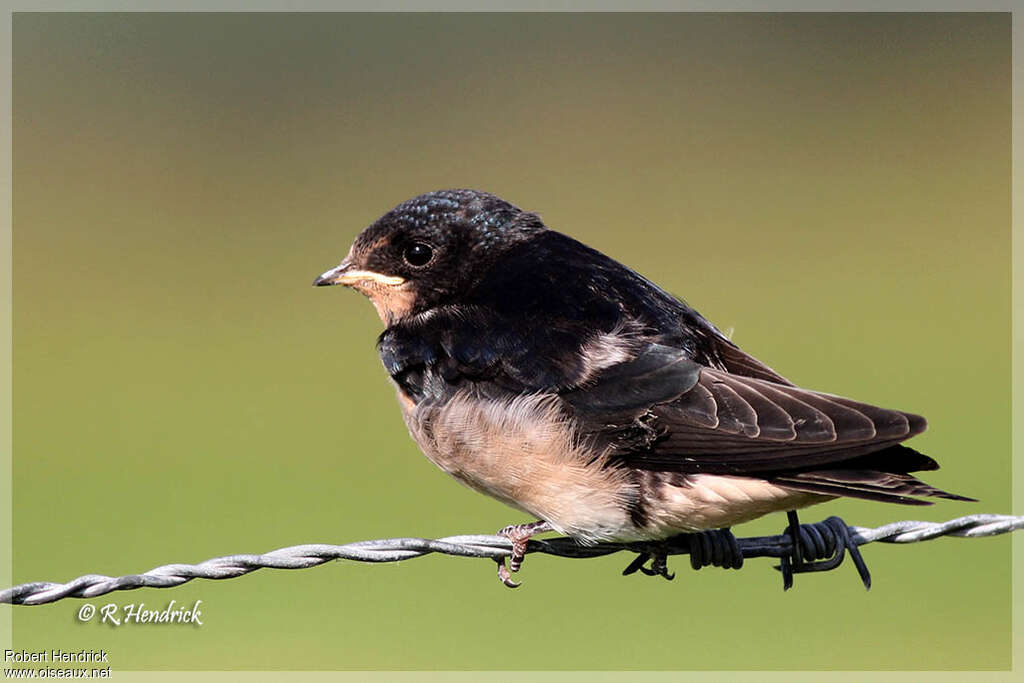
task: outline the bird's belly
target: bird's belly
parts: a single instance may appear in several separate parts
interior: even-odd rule
[[[605,458],[581,447],[572,427],[552,397],[529,395],[505,401],[477,398],[461,393],[443,404],[423,403],[416,405],[398,393],[409,431],[429,459],[464,485],[550,523],[554,528],[583,542],[653,540],[685,532],[730,527],[775,511],[798,509],[833,497],[799,492],[755,478],[723,475],[658,473],[606,466]],[[643,520],[637,519],[637,508],[643,509]]]
[[[522,396],[509,400],[493,400],[458,394],[443,404],[422,403],[416,407],[400,396],[407,424],[413,437],[430,460],[465,485],[548,522],[557,530],[587,543],[631,536],[635,532],[628,510],[639,489],[627,470],[605,467],[602,458],[582,448],[574,437],[572,426],[561,413],[554,398],[535,395]]]
[[[651,473],[653,481],[645,482],[643,494],[647,519],[639,530],[641,536],[652,539],[663,538],[676,533],[729,527],[746,522],[771,512],[791,510],[830,500],[835,497],[797,491],[773,484],[764,480],[750,477],[703,474],[689,474],[682,477],[665,477],[661,481],[656,473]]]

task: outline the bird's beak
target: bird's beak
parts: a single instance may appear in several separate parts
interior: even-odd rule
[[[372,271],[356,269],[349,260],[345,259],[336,267],[325,272],[315,279],[313,286],[350,285],[362,282],[391,286],[399,285],[406,281],[403,277],[392,276]]]

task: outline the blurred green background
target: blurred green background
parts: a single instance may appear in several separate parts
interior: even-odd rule
[[[425,460],[408,437],[373,346],[380,325],[370,305],[353,292],[311,289],[312,277],[338,262],[359,230],[393,205],[420,192],[447,187],[479,187],[542,214],[547,223],[614,256],[689,301],[745,348],[800,384],[926,415],[932,427],[913,444],[943,463],[928,481],[983,501],[912,508],[842,501],[804,513],[805,522],[836,514],[864,527],[902,519],[942,520],[973,512],[1009,513],[1010,14],[876,14],[440,15],[408,14],[16,14],[14,20],[14,579],[63,581],[85,573],[125,574],[160,565],[303,543],[493,531],[524,516],[459,486]],[[1010,540],[1003,538],[866,548],[876,585],[865,594],[852,567],[802,577],[786,595],[768,560],[751,561],[742,572],[690,571],[681,557],[675,582],[619,576],[628,556],[578,562],[531,556],[518,592],[500,587],[491,562],[431,556],[395,566],[338,562],[303,572],[263,571],[241,579],[115,594],[89,602],[157,608],[203,600],[204,627],[78,624],[79,600],[13,610],[16,648],[106,648],[113,669],[999,669],[1010,666]],[[775,534],[785,523],[781,514],[740,528],[739,535]]]

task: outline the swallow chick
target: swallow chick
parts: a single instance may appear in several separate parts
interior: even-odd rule
[[[909,474],[938,468],[936,461],[900,443],[926,429],[925,418],[795,386],[733,343],[694,309],[622,264],[565,235],[547,228],[539,217],[490,194],[470,189],[427,193],[400,204],[361,232],[340,264],[316,278],[315,286],[346,285],[369,297],[386,328],[376,343],[411,435],[428,458],[455,479],[538,519],[501,530],[512,542],[511,571],[518,571],[530,536],[554,530],[583,543],[663,541],[681,534],[695,534],[691,547],[727,548],[719,566],[739,566],[743,559],[728,528],[772,512],[787,511],[794,555],[781,563],[789,587],[792,572],[832,568],[807,557],[824,526],[799,526],[795,510],[842,496],[909,505],[931,504],[921,497],[973,500],[937,489]],[[817,557],[832,555],[833,567],[848,549],[861,570],[863,563],[843,524],[832,523],[835,537]],[[651,551],[626,568],[669,577],[663,552]],[[500,561],[499,578],[514,587],[505,563]]]

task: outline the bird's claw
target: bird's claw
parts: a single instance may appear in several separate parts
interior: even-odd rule
[[[660,576],[670,581],[675,579],[675,573],[670,573],[667,568],[667,556],[661,553],[652,555],[650,567],[640,567],[641,572],[648,576]]]
[[[506,566],[505,558],[496,558],[495,560],[498,565],[498,577],[505,586],[511,588],[518,588],[522,584],[512,580],[510,572],[518,572],[521,568],[527,549],[530,538],[534,535],[553,530],[547,522],[538,521],[534,523],[509,525],[498,531],[497,535],[506,537],[510,541],[511,547],[511,552],[508,558],[508,566]]]
[[[670,581],[675,578],[675,573],[668,572],[667,567],[667,553],[663,551],[652,550],[654,551],[642,552],[622,571],[622,575],[630,575],[638,571],[648,576],[660,576]],[[651,563],[649,567],[645,565],[649,559]]]
[[[517,582],[512,579],[508,568],[505,563],[505,558],[494,558],[498,566],[497,571],[498,577],[502,584],[509,588],[518,588],[521,584],[521,582]]]
[[[679,541],[684,541],[689,551],[692,569],[698,570],[706,566],[715,566],[727,569],[738,569],[742,567],[744,558],[738,542],[729,529],[716,529],[679,535],[666,540],[650,549],[641,552],[622,573],[626,575],[639,571],[647,576],[661,576],[671,581],[676,574],[668,572],[666,560],[670,550],[679,547]],[[648,560],[652,561],[649,567],[644,566]]]

